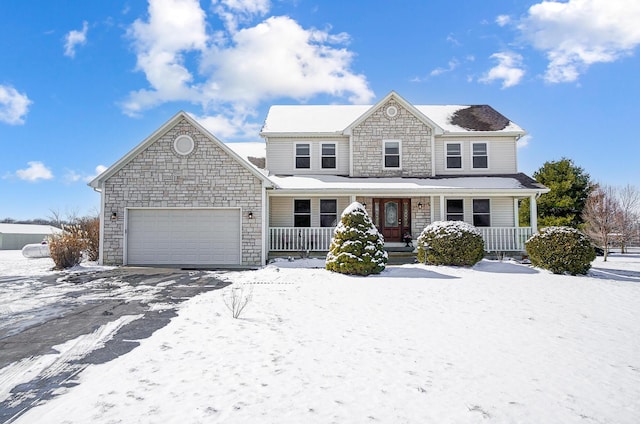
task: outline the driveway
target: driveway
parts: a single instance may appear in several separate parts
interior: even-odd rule
[[[216,278],[215,273],[170,269],[124,268],[76,273],[64,272],[34,277],[8,276],[0,279],[0,423],[11,422],[31,407],[50,398],[57,388],[73,386],[75,376],[89,365],[107,362],[134,349],[140,341],[167,324],[175,315],[178,304],[200,293],[221,288],[228,284]]]

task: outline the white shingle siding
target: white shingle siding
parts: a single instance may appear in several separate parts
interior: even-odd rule
[[[329,137],[325,138],[270,138],[267,143],[266,153],[267,159],[266,166],[271,174],[280,175],[292,175],[297,174],[302,175],[306,174],[347,175],[349,172],[349,149],[348,138]],[[306,143],[310,145],[311,153],[311,167],[308,169],[295,169],[295,145],[299,143]],[[336,143],[336,168],[322,168],[321,164],[322,152],[321,150],[324,143]]]
[[[294,199],[309,199],[311,202],[311,227],[320,227],[320,199],[337,199],[337,219],[339,220],[342,212],[351,202],[350,197],[346,196],[339,197],[335,196],[306,196],[301,194],[291,197],[287,197],[275,196],[270,198],[270,227],[294,227]]]
[[[104,241],[102,261],[106,264],[123,264],[125,207],[177,208],[198,208],[237,207],[242,209],[242,265],[260,265],[262,249],[262,182],[209,138],[183,119],[105,181],[104,190]],[[176,137],[183,134],[191,135],[195,142],[195,149],[189,156],[180,157],[173,150],[173,143]],[[115,222],[110,219],[112,212],[116,212],[119,217]],[[253,214],[253,220],[246,217],[250,210]]]
[[[450,175],[463,174],[467,175],[480,174],[512,174],[517,172],[516,145],[515,137],[436,137],[435,142],[435,163],[436,175]],[[460,143],[462,152],[462,169],[446,169],[446,154],[445,145],[448,143]],[[488,157],[488,168],[484,169],[476,169],[472,168],[472,144],[477,142],[487,143]]]

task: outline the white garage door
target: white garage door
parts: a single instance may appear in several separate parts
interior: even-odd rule
[[[240,228],[240,209],[129,209],[128,214],[127,251],[127,264],[132,265],[232,265],[241,264],[240,245],[241,241]]]

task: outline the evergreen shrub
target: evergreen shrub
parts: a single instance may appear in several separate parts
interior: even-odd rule
[[[339,273],[361,275],[377,274],[384,270],[389,257],[384,248],[384,239],[371,220],[362,204],[354,202],[343,211],[340,221],[334,231],[326,261],[326,269]]]
[[[587,237],[575,228],[553,226],[544,228],[538,233],[529,238],[525,244],[526,251],[533,265],[550,271],[556,274],[568,274],[572,275],[587,274],[592,262],[596,257],[595,249]]]
[[[437,221],[427,226],[422,232],[417,241],[417,258],[420,263],[436,265],[465,266],[472,266],[481,260],[484,256],[484,242],[481,233],[473,226],[461,221]]]

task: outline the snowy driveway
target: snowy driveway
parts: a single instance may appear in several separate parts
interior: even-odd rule
[[[185,271],[172,269],[130,268],[103,269],[98,267],[81,269],[75,272],[38,272],[38,261],[28,263],[36,268],[21,270],[19,266],[0,272],[0,422],[10,420],[40,401],[49,398],[57,388],[69,385],[68,381],[90,364],[104,363],[130,351],[138,345],[138,340],[149,337],[153,332],[169,323],[178,304],[198,294],[226,286],[214,274],[197,271]]]

